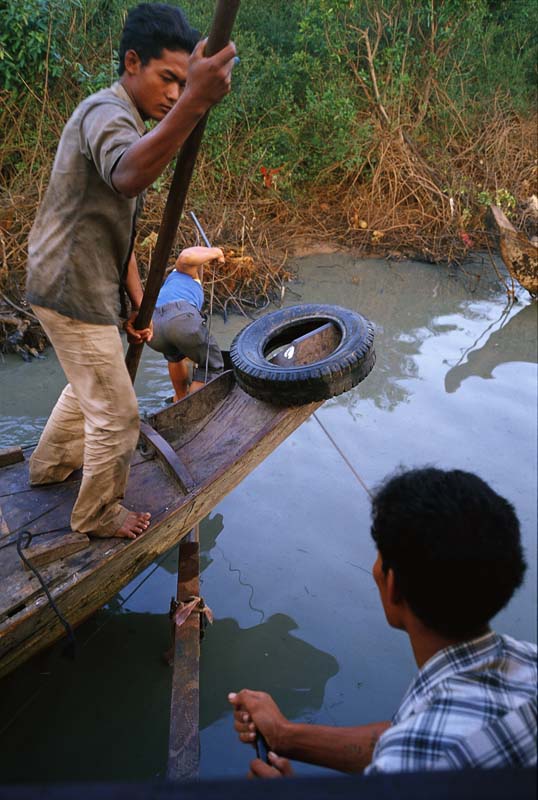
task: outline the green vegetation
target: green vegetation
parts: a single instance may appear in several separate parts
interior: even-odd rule
[[[233,95],[212,112],[194,193],[211,208],[211,199],[234,201],[244,220],[260,206],[267,219],[278,218],[293,226],[295,208],[321,207],[333,235],[342,234],[365,246],[397,247],[405,242],[437,259],[462,251],[458,232],[477,228],[487,198],[512,198],[508,210],[517,215],[517,205],[537,190],[535,120],[538,79],[538,4],[533,0],[270,0],[243,0],[234,35],[242,60],[235,71]],[[118,37],[128,5],[124,0],[0,0],[0,169],[4,208],[22,197],[27,214],[9,229],[19,242],[44,185],[64,121],[82,97],[110,83],[115,75]],[[207,33],[214,5],[208,0],[192,0],[186,5],[192,24]],[[162,181],[154,194],[157,209]]]

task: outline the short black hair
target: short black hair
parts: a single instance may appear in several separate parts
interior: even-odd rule
[[[431,467],[403,471],[389,478],[376,492],[372,504],[372,536],[377,546],[385,573],[392,567],[396,586],[413,612],[424,625],[441,634],[453,638],[474,636],[484,631],[492,617],[505,606],[522,582],[526,567],[521,545],[519,522],[512,505],[475,474],[459,470],[445,471]]]
[[[177,51],[182,50],[191,54],[200,38],[199,32],[190,26],[184,13],[180,8],[160,3],[143,3],[131,9],[128,13],[122,33],[119,48],[119,75],[123,74],[125,67],[124,61],[126,52],[132,49],[137,53],[144,66],[153,58],[160,58],[163,50]]]

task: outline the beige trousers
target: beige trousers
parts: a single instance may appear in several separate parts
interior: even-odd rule
[[[83,466],[83,475],[79,493],[71,515],[72,530],[98,536],[111,536],[121,527],[128,512],[118,503],[124,495],[129,474],[131,458],[138,440],[139,430],[138,403],[125,363],[120,335],[116,326],[90,324],[63,316],[50,309],[34,306],[34,311],[53,345],[69,383],[63,391],[52,412],[30,461],[30,480],[33,485],[62,481],[77,468]]]

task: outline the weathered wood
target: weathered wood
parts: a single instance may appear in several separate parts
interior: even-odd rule
[[[524,234],[518,232],[499,207],[495,206],[490,206],[487,217],[487,224],[494,229],[498,236],[498,243],[502,258],[511,276],[534,297],[538,296],[538,247],[531,243]]]
[[[329,352],[334,351],[340,342],[342,336],[336,325],[330,322],[315,329],[316,337],[309,333],[295,339],[283,348],[279,353],[269,360],[276,365],[285,367],[311,364],[323,358]]]
[[[172,448],[164,438],[146,423],[140,422],[140,432],[142,436],[154,449],[164,466],[169,472],[179,483],[183,490],[188,493],[196,486],[195,481],[190,472],[180,459]]]
[[[316,403],[290,408],[277,408],[252,398],[235,385],[226,400],[193,440],[185,442],[177,451],[197,482],[196,489],[186,496],[178,492],[177,483],[163,469],[157,459],[140,464],[132,469],[126,499],[127,507],[143,507],[152,513],[152,522],[147,531],[135,540],[92,540],[89,547],[62,560],[60,571],[57,562],[44,568],[43,575],[61,611],[72,626],[77,625],[102,606],[141,571],[180,540],[277,446],[322,404]],[[0,584],[0,676],[10,671],[36,653],[64,635],[64,629],[49,607],[36,581],[18,564],[14,547],[0,549],[0,573],[6,567],[10,577]],[[41,518],[37,505],[33,520],[25,519],[26,526],[37,533],[68,525],[69,513],[78,491],[78,481],[62,486],[62,503]],[[9,497],[3,496],[2,508],[5,519],[10,517]],[[203,390],[185,398],[181,403],[194,403]],[[19,503],[34,493],[20,493],[12,496]],[[24,481],[24,464],[5,468],[11,470],[20,469]],[[43,497],[47,494],[46,486],[39,489]],[[23,509],[15,509],[19,519]],[[0,495],[3,475],[0,470]],[[49,487],[56,493],[60,487]]]
[[[39,568],[80,551],[89,546],[90,540],[88,536],[84,534],[71,531],[65,532],[58,531],[46,534],[32,539],[29,546],[23,549],[23,553],[26,558],[30,560],[32,565]],[[23,562],[24,569],[30,568]]]
[[[198,777],[200,747],[199,740],[199,670],[200,648],[200,613],[192,613],[188,619],[179,627],[174,626],[173,669],[171,701],[167,778],[171,780],[192,779]],[[179,545],[177,603],[186,602],[189,598],[199,596],[200,587],[199,578],[199,526],[197,525]]]
[[[0,449],[0,467],[9,465],[24,461],[24,456],[23,451],[21,447],[12,447],[8,448]]]
[[[134,540],[116,539],[92,540],[87,548],[43,566],[43,577],[62,614],[74,627],[102,606],[154,560],[181,540],[255,467],[320,406],[321,402],[291,407],[278,407],[251,397],[236,384],[232,372],[223,374],[197,392],[154,415],[151,420],[156,433],[152,438],[166,454],[165,458],[144,459],[137,453],[133,459],[125,503],[127,507],[142,508],[151,513],[151,526]],[[65,634],[64,628],[51,609],[35,576],[23,569],[15,547],[18,531],[27,528],[36,539],[69,526],[69,516],[81,483],[77,478],[56,485],[28,488],[28,465],[24,462],[0,469],[0,496],[3,537],[0,552],[0,677]],[[178,485],[178,469],[170,469],[170,463],[176,460],[192,479],[194,487],[186,495]],[[328,347],[332,333],[323,332],[312,336],[330,337],[324,343]]]
[[[164,408],[155,414],[148,416],[147,421],[150,426],[158,430],[160,434],[176,448],[180,446],[187,441],[195,439],[198,433],[210,423],[211,419],[219,410],[224,402],[227,402],[229,395],[235,384],[235,378],[231,372],[225,372],[216,379],[205,385],[202,392],[197,392],[197,402],[193,403],[180,400]]]

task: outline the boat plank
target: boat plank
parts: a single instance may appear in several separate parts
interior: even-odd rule
[[[194,395],[189,395],[185,398],[171,405],[148,417],[148,423],[156,430],[176,449],[180,448],[184,443],[189,442],[196,438],[199,432],[209,424],[227,399],[230,392],[236,384],[232,372],[228,371],[207,383],[202,392],[196,392],[196,402],[193,402]]]
[[[140,496],[144,496],[144,507],[156,519],[176,508],[181,498],[174,481],[163,472],[158,461],[150,461],[139,465],[133,481],[129,484],[125,500],[128,507],[137,507]],[[17,536],[12,536],[9,540],[3,541],[0,562],[0,579],[2,587],[0,594],[0,620],[12,613],[13,609],[32,602],[36,592],[42,592],[36,581],[29,580],[16,549]],[[108,558],[125,544],[125,540],[115,539],[98,540],[93,538],[88,553],[75,553],[59,562],[51,565],[43,573],[46,582],[56,586],[58,582],[56,573],[57,569],[63,574],[80,574],[89,569],[98,569],[104,558]],[[32,524],[25,526],[33,533],[37,524],[41,527],[34,535],[39,536],[58,529],[69,529],[69,520],[74,494],[64,500],[61,506],[56,506]],[[42,488],[55,497],[59,485]],[[0,637],[3,630],[0,624]]]
[[[30,490],[28,474],[29,472],[29,465],[27,459],[23,462],[19,463],[2,468],[1,477],[0,494],[0,498],[11,495],[20,491]]]
[[[186,496],[158,458],[147,459],[143,451],[136,452],[136,466],[132,469],[125,500],[125,506],[149,511],[152,515],[151,526],[135,540],[93,540],[86,549],[43,567],[43,575],[63,615],[74,627],[103,605],[160,555],[176,544],[282,441],[318,408],[321,402],[290,408],[275,407],[247,395],[236,384],[232,373],[226,372],[198,392],[154,415],[155,428],[173,448],[178,459],[194,477],[195,488]],[[77,480],[28,491],[28,468],[27,462],[0,469],[0,490],[4,532],[0,552],[0,569],[5,576],[0,585],[0,676],[65,634],[63,627],[51,609],[34,577],[23,569],[13,546],[18,528],[23,524],[36,534],[67,527],[72,504],[79,485]],[[15,489],[15,494],[8,498],[9,489]]]
[[[236,386],[231,393],[225,406],[212,418],[211,423],[200,431],[195,441],[187,443],[179,450],[181,458],[198,481],[202,483],[215,473],[230,466],[230,453],[240,454],[267,437],[272,449],[276,446],[274,443],[275,429],[281,424],[291,423],[291,430],[295,429],[299,416],[303,421],[312,411],[312,405],[299,407],[291,413],[288,408],[282,414],[269,404],[253,398],[247,399],[248,395]]]
[[[23,463],[17,464],[6,468],[2,468],[0,490],[0,505],[3,497],[10,497],[15,494],[23,493],[27,495],[32,494],[40,489],[50,489],[53,485],[59,488],[66,487],[68,491],[71,483],[77,483],[77,490],[81,479],[82,471],[76,470],[62,482],[57,484],[49,484],[45,487],[34,486],[30,485],[29,478],[29,463],[26,459]],[[141,464],[148,460],[145,455],[144,457],[138,449],[135,453],[131,462],[131,471]],[[26,448],[26,453],[27,459],[31,455],[33,448]]]
[[[16,463],[24,461],[24,455],[21,446],[15,446],[17,447],[12,447],[0,449],[0,467],[11,465]]]
[[[315,330],[316,336],[309,333],[295,339],[274,357],[270,359],[271,363],[285,367],[293,366],[295,367],[312,363],[320,359],[328,352],[336,350],[341,340],[340,332],[334,323],[328,322]]]
[[[60,531],[44,534],[37,539],[33,538],[29,545],[21,551],[30,564],[23,563],[24,568],[28,570],[33,566],[39,569],[46,565],[80,551],[89,546],[90,540],[87,535],[70,531],[65,532]]]
[[[11,540],[16,539],[18,532],[25,529],[36,535],[61,528],[69,527],[70,514],[76,495],[76,491],[67,486],[56,485],[44,491],[40,490],[28,496],[13,495],[10,501],[5,498],[0,499],[0,510],[4,523],[4,535]],[[0,541],[4,541],[3,537]]]

